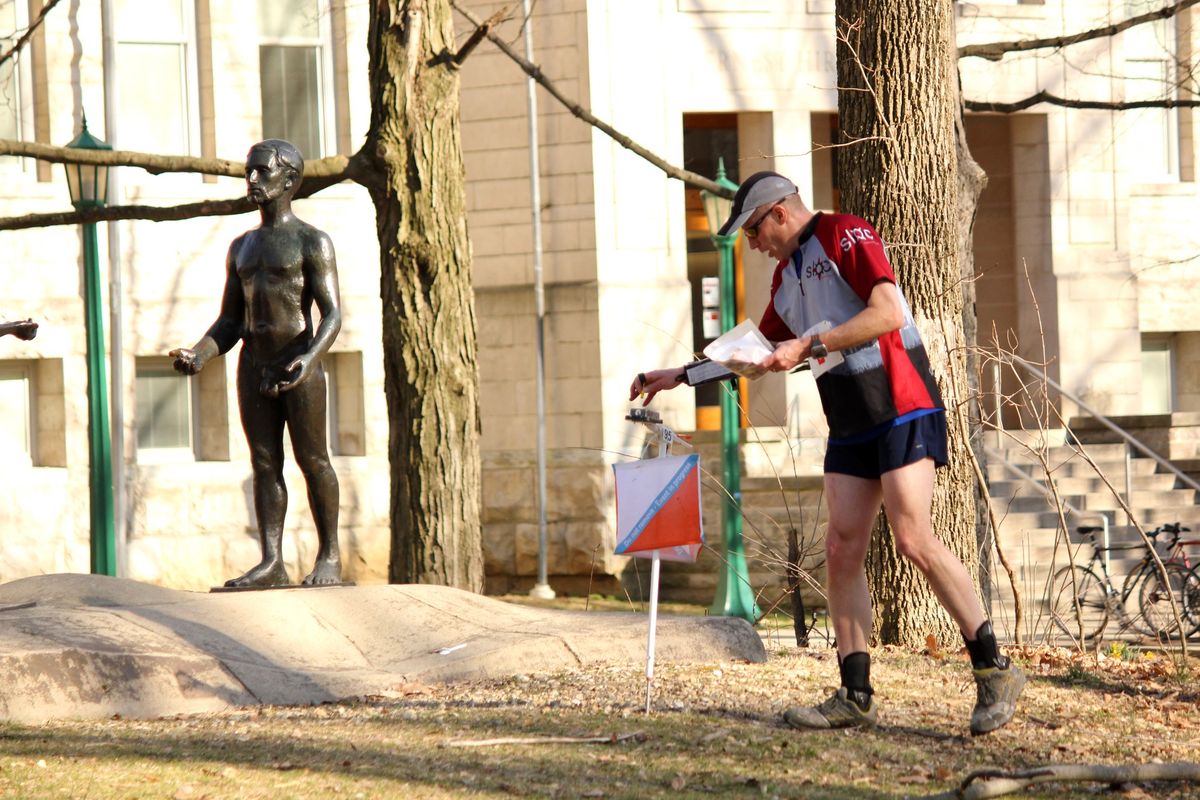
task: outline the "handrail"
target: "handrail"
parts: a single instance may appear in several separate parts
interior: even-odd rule
[[[1168,460],[1164,458],[1081,399],[1060,385],[1031,363],[1020,357],[1012,354],[1002,354],[1002,357],[1023,368],[1089,413],[1099,422],[1125,439],[1127,443],[1154,460],[1161,466],[1177,476],[1184,483],[1200,493],[1200,483],[1194,480]]]

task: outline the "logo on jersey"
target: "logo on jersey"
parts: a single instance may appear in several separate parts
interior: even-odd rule
[[[875,237],[872,231],[863,227],[857,227],[844,230],[839,242],[840,247],[843,252],[848,252],[856,242],[876,241]]]
[[[809,280],[815,279],[820,280],[825,276],[834,272],[836,269],[832,262],[827,258],[822,258],[819,260],[811,263],[805,264],[802,271],[804,279]]]

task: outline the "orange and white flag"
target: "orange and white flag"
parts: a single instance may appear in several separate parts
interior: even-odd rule
[[[694,454],[679,456],[670,456],[617,464],[613,467],[616,481],[617,539],[616,553],[649,557],[657,550],[661,559],[679,561],[695,561],[703,542],[699,469],[699,456]]]

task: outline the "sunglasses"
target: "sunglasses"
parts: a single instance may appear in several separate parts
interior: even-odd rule
[[[773,203],[764,214],[760,216],[756,222],[751,225],[743,226],[742,230],[749,239],[756,239],[759,234],[759,229],[764,222],[770,217],[773,209],[781,204],[783,200]]]

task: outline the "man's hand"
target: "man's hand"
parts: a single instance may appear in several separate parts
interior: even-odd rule
[[[168,355],[174,359],[173,365],[175,370],[180,373],[186,375],[195,375],[203,368],[204,363],[200,356],[193,350],[186,348],[177,348],[170,351]]]
[[[632,401],[640,395],[644,395],[643,406],[647,406],[659,391],[673,389],[681,383],[683,379],[684,367],[657,370],[645,373],[639,373],[631,384],[629,399]]]
[[[793,369],[809,357],[811,349],[811,337],[803,337],[802,338],[785,341],[778,345],[772,354],[763,364],[767,369],[773,372],[789,371]]]

